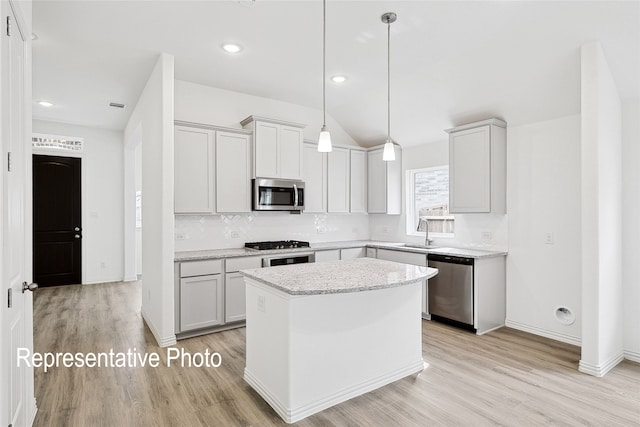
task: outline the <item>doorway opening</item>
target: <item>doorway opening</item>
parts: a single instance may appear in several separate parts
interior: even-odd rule
[[[74,284],[82,284],[82,237],[81,158],[33,154],[33,279],[41,286],[50,286]]]

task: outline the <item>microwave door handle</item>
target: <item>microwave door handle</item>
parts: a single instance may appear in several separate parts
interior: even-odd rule
[[[297,185],[295,184],[293,184],[294,194],[294,207],[297,207],[298,205],[298,192]]]

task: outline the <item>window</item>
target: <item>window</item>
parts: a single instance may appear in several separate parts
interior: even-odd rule
[[[430,237],[454,237],[454,216],[449,213],[449,170],[448,166],[429,168],[408,170],[406,178],[407,192],[407,235],[421,236],[425,233],[416,231],[420,218],[428,219]]]

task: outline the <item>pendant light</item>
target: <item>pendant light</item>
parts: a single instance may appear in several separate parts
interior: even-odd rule
[[[383,156],[384,161],[395,161],[395,155],[394,144],[391,138],[390,131],[390,24],[396,21],[397,15],[392,12],[382,14],[381,19],[383,23],[387,24],[387,33],[388,63],[388,67],[387,71],[388,75],[387,96],[388,94],[387,105],[388,115],[387,139],[384,145]]]
[[[323,125],[319,134],[318,147],[319,152],[332,152],[332,146],[330,133],[326,125],[326,0],[323,0],[323,69],[322,78],[323,82],[322,86],[323,92]]]

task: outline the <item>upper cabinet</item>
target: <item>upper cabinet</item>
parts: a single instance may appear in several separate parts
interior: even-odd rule
[[[350,150],[346,148],[333,147],[332,151],[328,153],[328,212],[333,213],[348,213],[350,208],[350,181],[349,168]]]
[[[216,135],[216,184],[216,197],[217,213],[235,213],[251,211],[251,165],[250,160],[251,140],[250,135],[218,131]]]
[[[174,213],[179,214],[205,214],[251,212],[251,132],[245,130],[224,128],[203,124],[176,121],[174,132]]]
[[[383,147],[367,152],[368,160],[367,164],[368,176],[368,198],[368,213],[374,213],[397,214],[402,214],[402,149],[397,145],[394,147],[396,160],[392,161],[385,161],[382,159],[383,153]]]
[[[327,157],[325,153],[317,152],[317,144],[305,141],[303,145],[303,180],[305,183],[305,213],[323,213],[327,212]]]
[[[178,214],[213,214],[215,210],[214,147],[215,131],[208,129],[195,128],[184,126],[176,126],[174,130],[174,212]]]
[[[367,213],[367,151],[351,149],[350,152],[350,213]]]
[[[303,145],[303,130],[305,125],[255,116],[250,116],[240,122],[242,126],[247,129],[253,130],[253,158],[254,162],[253,177],[266,178],[295,179],[302,179]]]
[[[461,126],[446,130],[449,134],[449,190],[450,204],[449,209],[451,213],[506,213],[506,123],[498,119],[491,119]]]

